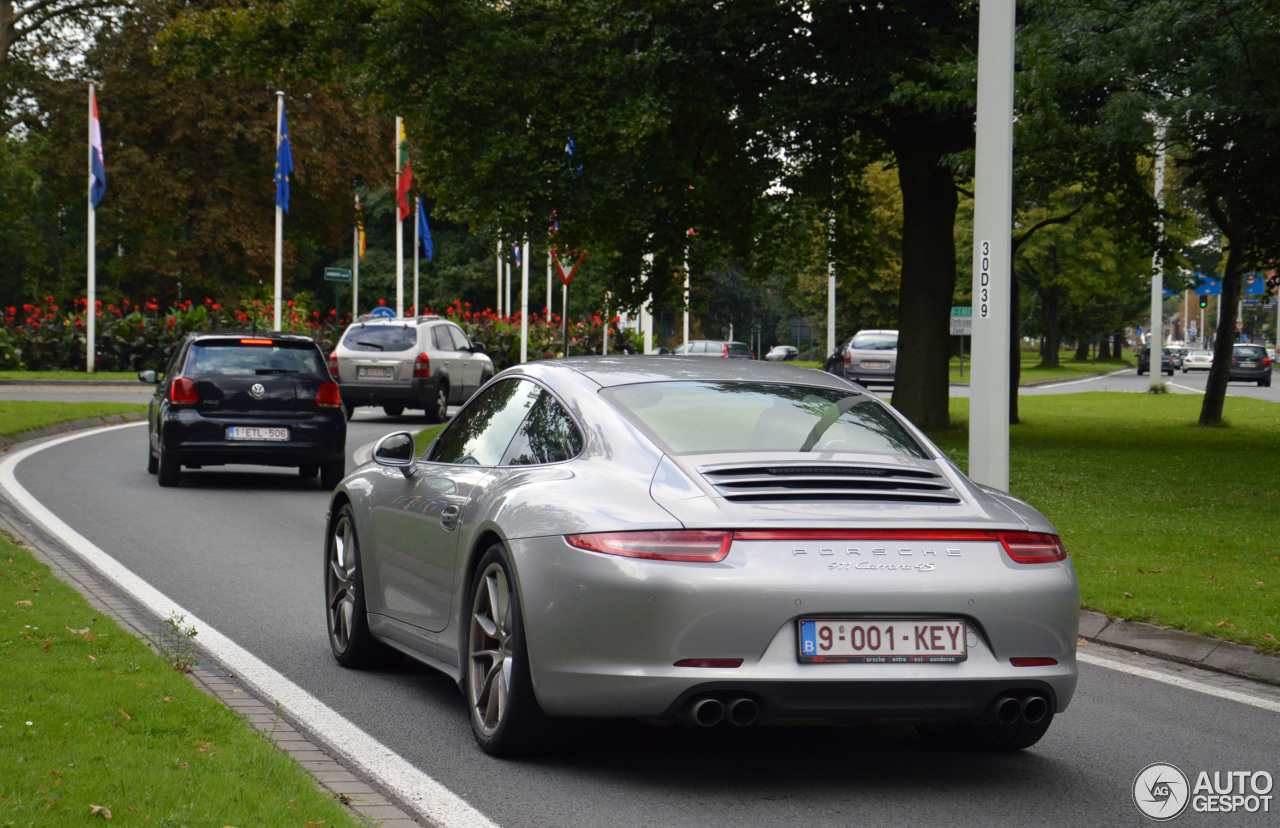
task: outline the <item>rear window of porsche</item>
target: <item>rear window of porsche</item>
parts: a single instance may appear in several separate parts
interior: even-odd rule
[[[610,402],[647,433],[666,451],[673,454],[716,452],[771,451],[880,453],[923,458],[930,456],[883,406],[868,395],[836,389],[801,387],[765,383],[708,381],[647,383],[614,387],[601,392]]]

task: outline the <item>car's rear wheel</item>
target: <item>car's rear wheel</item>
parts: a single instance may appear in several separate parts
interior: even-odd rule
[[[351,403],[344,403],[343,406],[346,413],[347,418],[350,419],[352,418],[355,412],[356,406]]]
[[[448,417],[447,411],[448,407],[448,395],[449,387],[447,383],[441,382],[437,386],[433,401],[428,406],[425,411],[427,422],[436,423],[444,422]]]
[[[179,485],[181,477],[181,464],[169,452],[165,451],[162,443],[160,448],[157,466],[158,482],[161,487],[175,487]]]
[[[384,405],[383,408],[384,413],[388,416],[397,417],[404,413],[405,407],[399,404],[393,404],[391,405]]]
[[[474,737],[485,753],[497,756],[517,755],[533,748],[546,727],[546,717],[539,706],[533,691],[520,602],[507,552],[502,545],[493,545],[480,560],[471,589],[464,686]]]
[[[150,437],[148,434],[147,443],[147,471],[151,474],[157,474],[159,470],[159,462],[154,452],[152,451],[150,443]]]
[[[322,489],[331,490],[337,486],[345,475],[345,459],[340,459],[327,463],[323,464],[319,467],[320,473],[320,484]]]
[[[916,729],[922,740],[934,747],[957,750],[1008,751],[1021,750],[1036,744],[1046,733],[1053,719],[1053,712],[1046,712],[1043,717],[1034,723],[1021,720],[1008,724],[961,721],[949,723],[919,724]]]
[[[352,507],[348,504],[342,507],[329,535],[326,546],[325,585],[327,624],[332,653],[340,665],[351,668],[369,667],[391,655],[387,647],[373,638],[368,626],[361,561]]]
[[[301,477],[308,478],[314,478],[319,474],[320,468],[318,464],[307,464],[299,467],[299,473]]]

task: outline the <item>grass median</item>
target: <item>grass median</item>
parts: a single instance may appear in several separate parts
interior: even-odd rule
[[[1236,640],[1280,655],[1280,545],[1275,528],[1280,518],[1280,404],[1243,398],[1227,398],[1225,428],[1196,426],[1201,396],[1092,393],[1021,398],[1018,406],[1023,422],[1010,430],[1010,481],[1012,493],[1034,504],[1061,530],[1080,578],[1083,605],[1106,614]],[[959,426],[930,436],[965,470],[968,466],[968,399],[952,399],[952,418]]]
[[[94,382],[125,380],[137,381],[137,372],[96,372],[92,374],[82,371],[61,370],[57,371],[23,371],[0,371],[0,380],[8,380],[17,382],[51,380],[76,380]]]
[[[147,412],[147,405],[132,403],[26,401],[0,400],[0,437],[13,437],[28,431],[67,422],[132,412]]]

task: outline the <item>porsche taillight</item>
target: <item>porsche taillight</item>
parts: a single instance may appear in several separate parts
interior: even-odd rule
[[[199,397],[196,387],[195,382],[191,379],[183,377],[177,379],[172,383],[170,391],[170,400],[173,405],[191,405],[199,402]]]
[[[671,530],[667,531],[644,531],[565,535],[566,542],[577,548],[611,555],[652,560],[683,562],[719,562],[727,556],[733,539],[733,531],[703,530]]]
[[[317,406],[321,408],[337,408],[341,407],[340,389],[337,383],[333,381],[328,381],[321,386],[317,394],[316,399]]]
[[[996,533],[1009,556],[1015,563],[1028,564],[1050,563],[1064,560],[1067,556],[1066,550],[1059,536],[1045,533],[1003,531]]]
[[[418,379],[430,378],[430,362],[427,353],[420,353],[415,359],[413,373],[413,378]]]

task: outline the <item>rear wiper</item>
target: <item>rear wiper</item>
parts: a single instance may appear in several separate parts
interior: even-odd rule
[[[291,369],[279,368],[259,368],[254,372],[259,375],[275,375],[289,373],[296,373],[297,371]]]
[[[354,344],[372,348],[375,348],[380,351],[384,351],[386,349],[380,344],[375,342],[371,342],[367,341],[358,340],[353,343]]]

